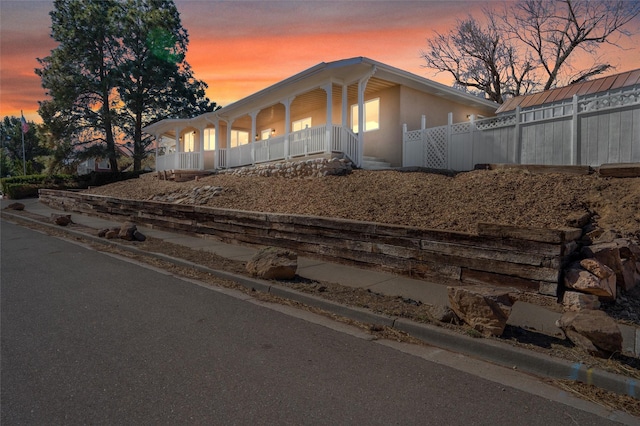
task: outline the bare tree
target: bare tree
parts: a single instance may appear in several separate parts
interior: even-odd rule
[[[482,21],[470,17],[458,21],[454,29],[446,34],[439,34],[428,40],[428,50],[421,52],[427,67],[451,74],[456,86],[483,92],[488,99],[501,103],[508,97],[522,95],[541,88],[546,90],[560,83],[578,82],[605,72],[614,67],[598,58],[598,49],[604,43],[617,46],[620,38],[631,35],[630,22],[640,14],[640,2],[620,0],[523,0],[506,4],[500,13],[484,7]],[[587,53],[593,60],[593,64],[585,69],[575,70],[572,63],[578,51]]]

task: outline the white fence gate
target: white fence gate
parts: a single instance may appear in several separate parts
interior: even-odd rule
[[[419,166],[438,169],[471,170],[476,164],[491,163],[535,164],[544,165],[584,165],[597,166],[607,163],[640,163],[640,84],[605,93],[586,96],[574,96],[571,100],[524,110],[516,109],[515,113],[479,120],[473,119],[463,123],[452,123],[452,114],[449,114],[449,125],[427,128],[424,116],[421,129],[412,131],[403,130],[403,166]]]

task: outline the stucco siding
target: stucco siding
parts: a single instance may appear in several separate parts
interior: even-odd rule
[[[484,110],[459,103],[453,102],[438,96],[424,93],[402,85],[401,90],[400,119],[402,124],[407,124],[409,129],[415,129],[420,128],[422,115],[426,115],[427,127],[433,127],[446,125],[448,121],[448,114],[453,112],[453,123],[467,121],[469,115],[477,115],[481,114],[486,115],[486,110]]]

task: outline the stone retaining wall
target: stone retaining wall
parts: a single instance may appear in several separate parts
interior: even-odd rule
[[[571,228],[557,230],[520,228],[493,224],[479,224],[477,235],[462,233],[322,217],[229,210],[193,205],[174,204],[162,202],[129,200],[67,191],[40,190],[40,201],[57,209],[133,221],[140,224],[184,232],[210,235],[229,243],[282,247],[294,250],[303,255],[368,268],[387,271],[449,285],[472,284],[486,284],[512,287],[555,297],[565,258],[577,248],[575,240],[581,237],[581,229]]]
[[[280,177],[293,178],[335,176],[346,175],[352,171],[352,164],[349,160],[342,158],[313,158],[315,159],[296,160],[274,163],[268,163],[226,170],[221,170],[217,173],[227,173],[235,175],[246,176]]]

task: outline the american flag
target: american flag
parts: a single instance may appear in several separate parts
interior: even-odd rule
[[[22,110],[21,113],[21,123],[22,133],[26,133],[25,134],[29,131],[29,126],[23,115]]]

